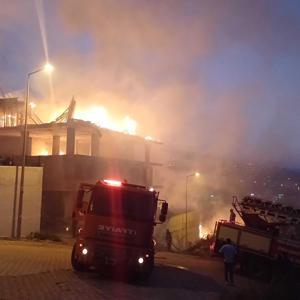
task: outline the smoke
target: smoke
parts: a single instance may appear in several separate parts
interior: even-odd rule
[[[297,162],[299,145],[290,140],[289,133],[295,134],[298,121],[294,113],[299,108],[297,97],[299,90],[296,79],[299,74],[298,54],[300,49],[299,35],[299,21],[292,0],[285,5],[278,1],[227,1],[223,3],[216,1],[121,1],[91,0],[87,2],[64,0],[51,3],[38,1],[6,1],[2,4],[0,27],[5,33],[11,26],[20,27],[31,18],[24,31],[33,33],[21,39],[23,57],[16,53],[9,58],[14,59],[28,71],[40,66],[49,53],[50,59],[57,68],[52,77],[56,100],[51,101],[48,77],[39,75],[33,79],[32,90],[41,98],[54,104],[66,105],[74,95],[79,105],[100,104],[117,114],[130,115],[138,121],[140,133],[157,137],[165,142],[179,147],[186,143],[195,151],[229,157],[239,156],[243,158],[274,162],[293,163]],[[2,56],[13,47],[16,33],[12,31],[8,45],[1,50]],[[265,154],[277,144],[278,151]],[[29,66],[33,58],[39,58]]]
[[[298,36],[300,23],[293,13],[292,1],[282,12],[280,2],[236,1],[219,2],[179,1],[89,1],[87,5],[81,1],[70,1],[66,0],[61,2],[60,10],[63,27],[68,34],[78,39],[78,43],[88,44],[84,50],[68,54],[64,53],[59,63],[65,71],[63,75],[64,88],[70,95],[70,90],[84,102],[99,102],[116,112],[125,110],[137,119],[142,133],[155,136],[169,144],[177,146],[184,144],[199,152],[213,154],[225,157],[238,157],[271,162],[296,163],[299,146],[289,140],[289,132],[293,134],[298,123],[293,112],[299,105],[297,99],[296,73],[289,83],[284,78],[297,69],[290,64],[298,57],[297,52],[300,48]],[[270,153],[275,144],[279,151]],[[54,86],[60,91],[58,82]],[[109,97],[102,97],[103,92]],[[284,105],[284,113],[280,117]]]

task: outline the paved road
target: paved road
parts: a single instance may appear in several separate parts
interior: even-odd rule
[[[83,273],[77,273],[71,270],[70,261],[71,246],[58,243],[15,241],[0,240],[0,300],[17,299],[131,299],[209,299],[218,299],[225,290],[223,283],[222,265],[219,261],[200,259],[196,257],[162,252],[157,254],[155,270],[150,279],[146,284],[135,285],[103,278],[95,272]]]

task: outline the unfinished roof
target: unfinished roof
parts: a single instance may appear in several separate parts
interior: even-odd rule
[[[86,121],[72,119],[72,120],[66,123],[55,123],[55,122],[39,124],[29,124],[27,129],[30,135],[66,135],[66,128],[74,128],[78,134],[87,134],[96,133],[101,137],[100,128],[90,122]],[[23,129],[22,125],[18,126],[12,127],[6,127],[0,128],[0,135],[5,136],[5,135],[10,136],[19,136]]]
[[[3,107],[15,108],[16,107],[22,107],[23,109],[24,103],[25,102],[20,101],[19,102],[17,97],[12,97],[8,98],[4,97],[6,98],[0,98],[0,108],[3,109]]]

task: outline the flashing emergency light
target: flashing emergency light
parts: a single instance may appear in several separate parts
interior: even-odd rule
[[[122,182],[120,181],[108,179],[104,179],[106,180],[103,180],[105,184],[106,183],[108,185],[113,186],[120,187],[122,186]]]

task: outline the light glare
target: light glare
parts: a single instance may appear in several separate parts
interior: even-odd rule
[[[138,260],[139,264],[143,264],[144,260],[141,256]]]
[[[46,63],[44,67],[44,71],[47,73],[52,73],[54,69],[53,65],[49,64],[51,63]]]

